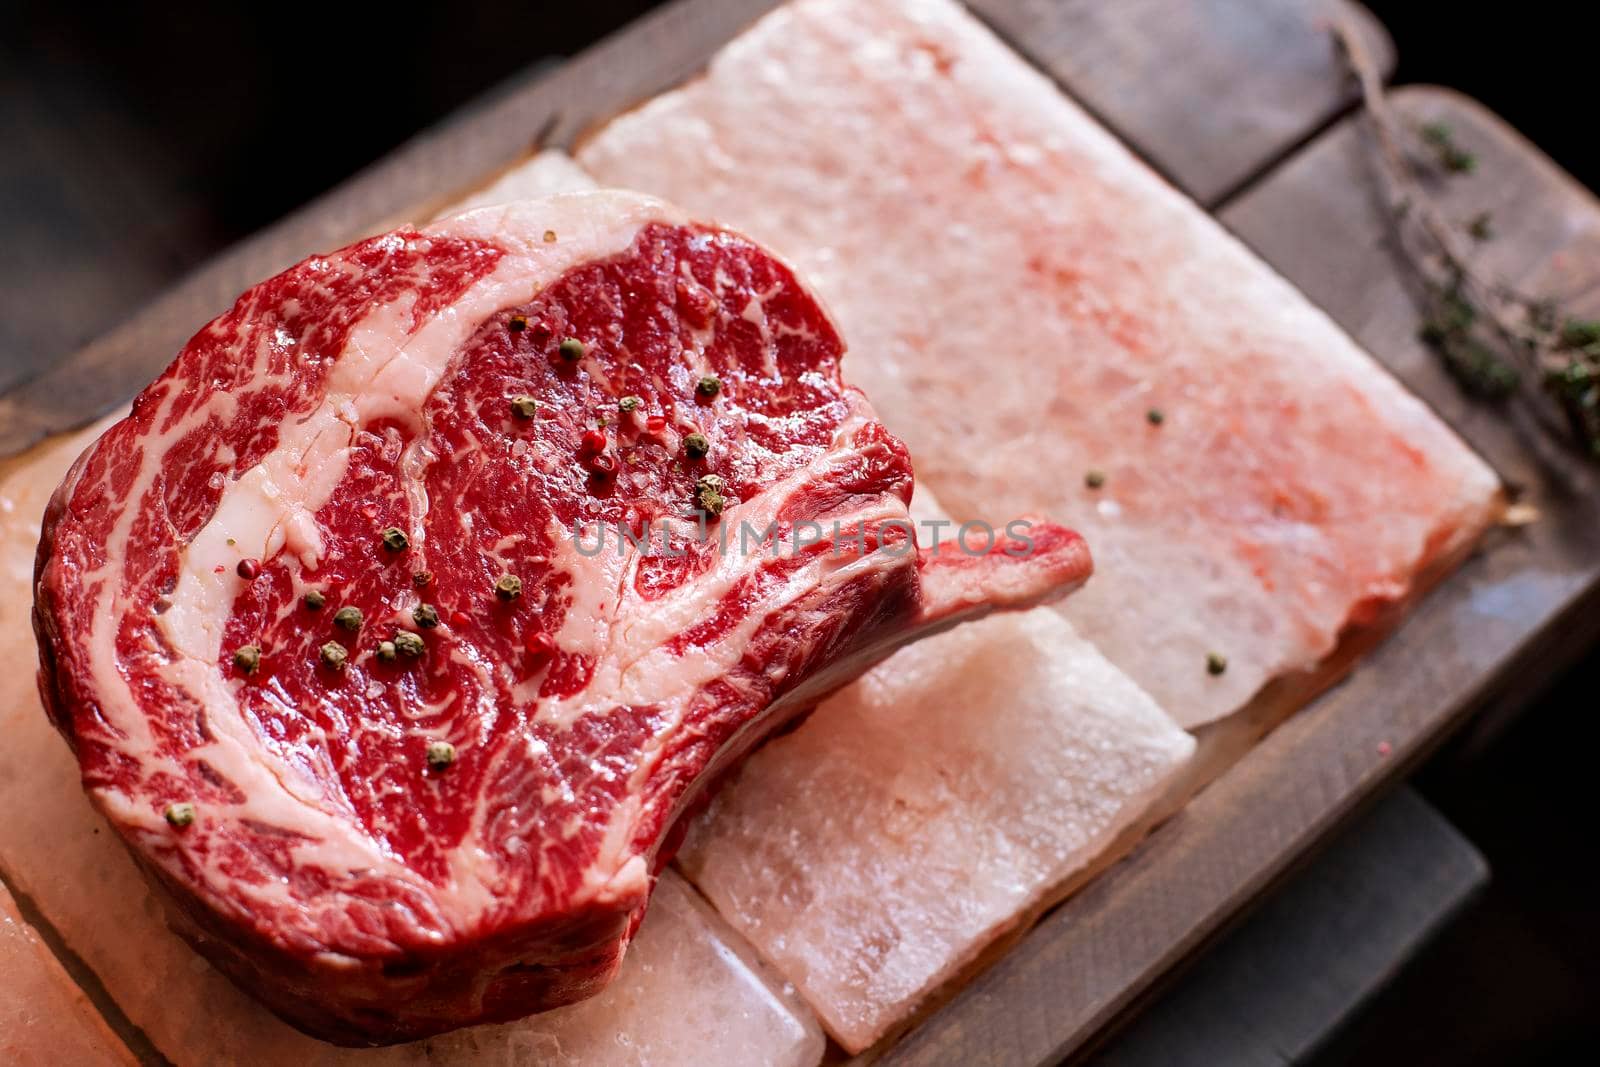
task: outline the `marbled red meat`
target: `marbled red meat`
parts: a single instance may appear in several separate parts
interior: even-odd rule
[[[155,879],[172,891],[177,925],[218,967],[298,1026],[341,1043],[386,1043],[554,1007],[592,995],[613,976],[685,809],[763,736],[907,641],[995,608],[1029,606],[1081,583],[1089,560],[1077,535],[1042,522],[978,555],[915,549],[906,511],[913,475],[904,448],[838,373],[843,344],[826,312],[783,263],[738,234],[693,223],[658,201],[623,193],[581,193],[469,213],[313,258],[254,288],[198,335],[70,472],[47,512],[38,560],[35,614],[45,706],[78,755],[86,789]]]

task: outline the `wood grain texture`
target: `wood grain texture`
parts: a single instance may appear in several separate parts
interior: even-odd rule
[[[1416,320],[1369,191],[1355,125],[1347,122],[1301,151],[1229,207],[1223,217],[1432,403],[1543,509],[1547,520],[1495,544],[1422,604],[1414,618],[1345,684],[1276,732],[1127,861],[1053,914],[1009,956],[888,1054],[890,1063],[1044,1064],[1066,1055],[1281,875],[1294,859],[1428,748],[1442,731],[1485,700],[1515,701],[1525,673],[1547,670],[1592,640],[1599,625],[1594,473],[1462,399],[1414,340]],[[524,81],[424,134],[366,172],[207,265],[122,327],[0,400],[0,456],[120,403],[164,366],[185,339],[247,286],[304,256],[405,218],[418,217],[518,158],[541,131],[555,143],[685,77],[772,0],[679,0],[549,75]],[[1148,0],[973,0],[979,11],[1202,202],[1211,202],[1305,139],[1350,101],[1316,21],[1327,9],[1309,0],[1205,0],[1180,6]],[[1501,238],[1488,251],[1500,268],[1562,293],[1580,288],[1600,261],[1600,213],[1591,199],[1489,115],[1445,93],[1403,93],[1404,108],[1447,115],[1480,158],[1479,174],[1446,190],[1454,212],[1495,206]]]
[[[317,200],[209,261],[114,330],[45,369],[0,366],[0,455],[14,454],[48,434],[74,428],[123,401],[161,370],[193,332],[227,307],[241,290],[314,252],[332,249],[366,233],[428,214],[526,154],[533,140],[565,145],[580,132],[700,70],[713,51],[778,0],[675,0],[550,72],[533,71],[414,139]],[[1321,22],[1340,0],[1214,0],[1177,6],[1156,0],[971,0],[975,10],[1030,55],[1201,202],[1207,204],[1317,129],[1354,98],[1335,68]],[[1362,11],[1375,55],[1393,57],[1389,39]]]
[[[122,402],[159,373],[194,332],[226,308],[247,287],[318,251],[331,250],[367,233],[431,214],[430,208],[449,202],[527,153],[535,139],[564,144],[581,130],[649,97],[699,70],[714,50],[773,5],[777,0],[676,0],[603,41],[546,75],[527,75],[419,136],[320,198],[208,262],[113,331],[0,396],[0,455],[14,454],[48,434],[79,426]]]
[[[1303,1061],[1364,1004],[1489,881],[1488,865],[1470,843],[1416,793],[1402,786],[1350,827],[1246,920],[1187,970],[1137,1019],[1090,1058],[1094,1067],[1206,1067],[1217,1064],[1281,1067]]]
[[[1452,726],[1486,703],[1531,693],[1530,679],[1555,671],[1600,632],[1600,481],[1594,468],[1463,397],[1419,342],[1407,271],[1394,252],[1366,163],[1363,125],[1351,118],[1316,140],[1222,211],[1220,216],[1442,414],[1543,512],[1541,521],[1520,531],[1497,531],[1483,549],[1418,605],[1411,619],[1337,687],[1272,733],[1119,866],[1047,917],[1018,948],[884,1058],[888,1064],[1049,1064],[1071,1055],[1126,1009],[1154,978],[1193,952],[1375,793],[1421,759]],[[1462,219],[1491,208],[1501,235],[1485,252],[1494,267],[1512,281],[1566,295],[1585,291],[1600,269],[1600,204],[1517,134],[1473,102],[1439,89],[1409,89],[1396,94],[1401,111],[1418,120],[1448,122],[1479,160],[1475,177],[1449,181],[1439,190],[1447,212]]]
[[[145,152],[137,169],[121,165],[120,147],[138,143],[146,131],[129,128],[129,116],[106,106],[102,94],[85,90],[73,64],[34,64],[25,76],[0,45],[0,130],[5,131],[6,151],[0,151],[0,232],[6,239],[0,262],[0,392],[45,368],[60,355],[86,343],[116,323],[128,310],[157,295],[183,265],[198,263],[217,242],[205,214],[195,209],[178,167],[162,152]]]
[[[1333,17],[1348,13],[1365,33],[1370,51],[1386,73],[1394,68],[1394,48],[1385,31],[1364,8],[1344,0],[1188,0],[969,0],[972,7],[1021,52],[1028,56],[1178,186],[1209,206],[1283,155],[1357,101],[1356,89],[1344,73],[1326,28]]]

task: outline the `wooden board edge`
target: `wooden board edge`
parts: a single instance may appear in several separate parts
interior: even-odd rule
[[[1246,917],[1223,932],[1216,945],[1184,961],[1149,991],[1123,1025],[1102,1031],[1077,1059],[1104,1067],[1157,1067],[1178,1058],[1183,1063],[1296,1063],[1315,1053],[1372,999],[1395,972],[1434,940],[1483,890],[1491,876],[1485,857],[1445,818],[1409,786],[1400,785],[1359,816]],[[1394,913],[1367,915],[1376,891],[1393,896]]]
[[[1018,1042],[1018,1063],[1045,1063],[1079,1054],[1188,954],[1208,943],[1391,783],[1407,773],[1478,709],[1529,695],[1528,674],[1560,670],[1600,634],[1600,560],[1576,568],[1561,593],[1538,600],[1539,618],[1516,631],[1472,677],[1439,679],[1439,709],[1389,709],[1388,720],[1333,696],[1342,707],[1309,707],[1250,752],[1116,870],[1053,913],[1013,954],[977,981],[928,1026],[909,1035],[888,1063],[929,1064],[955,1059],[984,1063],[1012,1061],[982,1058],[981,1036],[1007,1035],[1031,1025],[1020,1013],[1055,1013]],[[1138,924],[1141,908],[1108,900],[1131,880],[1151,877],[1152,868],[1172,864],[1173,838],[1193,824],[1214,818],[1249,833],[1271,833],[1275,852],[1253,851],[1231,871],[1193,861],[1190,872],[1216,896],[1215,907],[1189,924],[1177,938],[1151,943],[1132,931],[1123,938],[1135,947],[1118,949],[1111,933],[1085,940],[1071,929],[1087,922]],[[1145,952],[1143,969],[1123,985],[1086,991],[1081,983],[1064,996],[1059,985],[1072,979],[1071,968],[1041,959],[1054,946],[1090,953]],[[1506,133],[1524,158],[1565,191],[1578,193],[1584,210],[1600,215],[1600,201],[1482,105],[1450,90],[1421,87],[1399,91],[1401,102],[1446,99]],[[1423,602],[1418,611],[1436,616],[1430,634],[1444,638],[1450,601],[1463,605],[1488,562],[1485,556],[1440,585],[1441,603]],[[1296,758],[1321,752],[1321,760],[1300,758],[1297,771],[1335,780],[1307,782],[1315,802],[1285,804],[1290,814],[1251,820],[1240,813],[1265,815],[1262,785],[1276,785],[1279,798],[1294,797]],[[1354,679],[1381,706],[1387,695],[1372,691],[1374,679],[1407,669],[1391,660],[1384,668]],[[1253,726],[1247,718],[1223,728],[1245,732]],[[1327,712],[1343,710],[1349,721],[1330,720]],[[1323,134],[1330,137],[1343,127],[1337,123]],[[1212,825],[1211,841],[1224,840]],[[1085,1005],[1074,1016],[1068,1004]]]
[[[127,1054],[126,1063],[153,1067],[163,1067],[168,1062],[156,1050],[144,1032],[130,1020],[117,1004],[93,970],[72,950],[30,897],[0,871],[0,893],[9,894],[21,919],[48,952],[59,969],[59,979],[73,997],[83,1005],[85,1019],[94,1021],[108,1036],[108,1045]]]
[[[1558,187],[1566,194],[1600,212],[1600,195],[1578,180],[1505,119],[1475,98],[1456,89],[1431,83],[1409,83],[1389,89],[1387,97],[1401,109],[1439,103],[1472,115],[1474,120],[1491,129],[1508,144],[1521,151],[1525,162],[1545,180]]]
[[[1120,864],[1136,853],[1165,847],[1164,833],[1181,832],[1179,819],[1207,789],[1221,782],[1267,738],[1301,711],[1312,713],[1318,697],[1339,685],[1365,656],[1399,630],[1411,613],[1475,554],[1490,531],[1486,528],[1434,563],[1418,580],[1411,594],[1364,625],[1347,627],[1334,650],[1311,670],[1275,679],[1237,712],[1191,731],[1199,743],[1189,765],[1170,785],[1158,803],[1088,871],[1056,888],[1007,937],[1004,951],[981,954],[973,965],[931,996],[932,1010],[921,1010],[892,1036],[908,1040],[896,1046],[881,1042],[862,1063],[875,1062],[890,1067],[938,1062],[917,1055],[916,1048],[924,1039],[915,1028],[930,1021],[934,1027],[962,1027],[962,991],[1002,964],[1008,952],[1036,937],[1073,940],[1071,921],[1045,928],[1055,909],[1070,910],[1074,895],[1091,883],[1114,887]],[[1102,1033],[1114,1027],[1186,958],[1174,952],[1147,969],[1098,1010],[1063,1031],[1058,1054],[1072,1058],[1098,1041]],[[1280,869],[1269,874],[1261,890],[1239,894],[1194,925],[1195,945],[1207,945],[1245,917],[1268,885],[1276,885],[1336,834],[1342,822],[1334,820],[1282,855]],[[1375,795],[1384,783],[1376,780],[1359,801]],[[1239,822],[1247,822],[1247,810],[1236,814]]]
[[[46,436],[81,426],[128,398],[163,369],[190,335],[222,311],[246,288],[317,251],[336,248],[383,227],[425,216],[427,207],[453,192],[468,188],[517,160],[539,139],[560,143],[596,119],[677,84],[703,66],[714,51],[778,0],[672,0],[595,43],[547,73],[524,74],[423,131],[315,199],[207,260],[126,320],[33,378],[17,383],[0,396],[0,456],[16,454]]]

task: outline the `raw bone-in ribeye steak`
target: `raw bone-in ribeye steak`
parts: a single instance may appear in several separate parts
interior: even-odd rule
[[[35,585],[44,704],[75,749],[90,795],[176,904],[174,923],[218,967],[296,1025],[340,1043],[386,1043],[550,1008],[592,995],[614,974],[684,810],[758,739],[908,640],[992,609],[1028,606],[1081,583],[1090,563],[1077,535],[1044,522],[982,554],[916,552],[905,539],[912,472],[904,448],[838,374],[843,343],[825,311],[782,263],[740,235],[696,224],[649,197],[598,191],[485,209],[363,241],[262,282],[202,331],[70,472],[46,514]],[[769,544],[725,549],[684,516],[699,508],[710,527],[778,531]],[[655,538],[652,549],[594,545],[571,534],[597,522]],[[796,552],[805,522],[825,531],[821,543]]]

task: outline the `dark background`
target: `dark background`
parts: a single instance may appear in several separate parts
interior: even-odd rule
[[[643,0],[592,0],[545,5],[473,0],[423,10],[316,8],[244,6],[187,11],[163,3],[91,7],[9,0],[0,6],[0,388],[95,336],[206,256],[285,214],[529,64],[570,54],[654,5]],[[1446,748],[1418,777],[1421,791],[1485,852],[1495,873],[1490,889],[1321,1056],[1323,1063],[1587,1063],[1600,1039],[1600,915],[1586,876],[1592,844],[1600,656],[1593,655],[1512,725],[1493,736],[1470,735]],[[1593,112],[1597,81],[1575,13],[1586,5],[1529,0],[1477,17],[1469,5],[1368,0],[1397,40],[1400,82],[1433,82],[1458,88],[1498,112],[1593,189],[1600,185],[1600,145]]]

